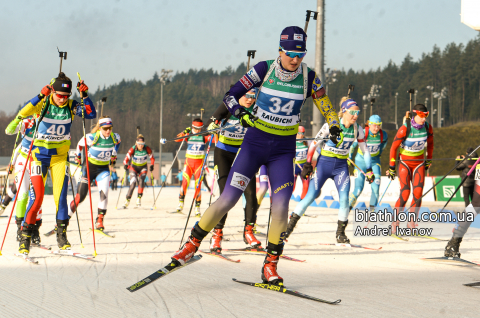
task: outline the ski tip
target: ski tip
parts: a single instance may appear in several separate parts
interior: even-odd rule
[[[232,278],[232,280],[236,282],[238,280],[236,278]]]

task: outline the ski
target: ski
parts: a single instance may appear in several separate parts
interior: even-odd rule
[[[480,282],[473,282],[475,283],[470,283],[464,284],[462,285],[469,287],[480,287]]]
[[[393,238],[394,238],[404,241],[409,241],[407,240],[409,239],[398,236],[397,235],[392,233],[390,236]]]
[[[254,253],[265,254],[267,253],[265,249],[261,248],[257,248],[245,247],[247,248],[237,249],[223,249],[223,251],[240,252],[250,252]],[[304,262],[307,260],[301,260],[290,257],[285,255],[281,255],[280,257],[287,260],[298,262]]]
[[[316,218],[319,216],[317,215],[310,215],[304,214],[303,216],[305,217]]]
[[[319,243],[319,245],[328,245],[332,246],[347,247],[357,248],[361,248],[369,250],[380,250],[383,248],[381,247],[377,248],[373,248],[360,245],[351,244],[337,243]]]
[[[44,234],[44,236],[47,236],[48,237],[56,233],[56,230],[54,229]]]
[[[89,260],[93,260],[94,257],[72,251],[73,250],[53,250],[49,252],[52,254],[66,256],[71,256],[75,257]]]
[[[21,258],[25,261],[33,264],[37,264],[38,266],[38,261],[35,260],[29,257],[28,254],[22,254],[14,253],[15,256]]]
[[[95,233],[98,233],[110,238],[115,238],[115,235],[110,235],[103,231],[104,230],[95,229],[95,231],[94,229]],[[88,229],[91,231],[91,228]]]
[[[200,252],[205,254],[217,257],[224,260],[236,263],[238,263],[241,261],[239,260],[234,260],[220,253],[208,251],[204,251],[200,250]]]
[[[156,280],[177,270],[186,266],[194,263],[202,258],[202,255],[195,255],[188,261],[184,264],[185,265],[175,267],[172,269],[168,269],[165,267],[162,268],[145,278],[134,284],[126,288],[128,290],[131,292],[134,292],[142,288]]]
[[[282,285],[275,285],[263,283],[256,283],[240,281],[234,278],[232,278],[233,281],[239,283],[251,286],[260,288],[274,291],[287,294],[306,299],[333,305],[337,304],[341,302],[341,298],[335,301],[329,301],[321,299],[301,293],[287,288]]]
[[[45,250],[51,250],[51,247],[43,246],[45,245],[31,243],[32,248],[33,247],[37,247]]]
[[[425,236],[419,235],[414,235],[411,237],[422,238],[435,240],[444,241],[449,241],[447,240],[446,240],[430,236],[423,235]]]
[[[261,236],[265,236],[266,238],[266,234],[265,234],[254,229],[253,228],[253,233],[256,235]],[[238,233],[242,233],[243,235],[244,231],[238,231]]]
[[[435,257],[431,258],[421,258],[422,260],[427,261],[433,261],[450,263],[455,264],[471,265],[480,266],[480,264],[469,261],[456,257]]]
[[[172,214],[181,214],[185,215],[186,214],[181,211],[171,211],[173,212],[167,211],[167,213]]]

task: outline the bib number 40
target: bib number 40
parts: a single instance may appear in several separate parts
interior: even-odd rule
[[[66,129],[64,125],[52,125],[47,129],[47,133],[49,133],[51,135],[64,135]]]

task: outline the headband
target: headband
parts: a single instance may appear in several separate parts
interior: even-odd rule
[[[103,118],[99,120],[99,124],[101,127],[106,126],[113,126],[111,118]]]

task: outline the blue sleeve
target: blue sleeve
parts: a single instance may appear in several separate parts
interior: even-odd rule
[[[387,132],[386,132],[382,130],[383,136],[383,144],[382,142],[380,149],[380,153],[379,155],[380,157],[383,152],[383,151],[386,147],[388,142],[388,136]]]
[[[354,151],[357,146],[358,146],[358,142],[355,140],[353,144],[351,146],[349,152],[349,159],[354,160],[352,159],[353,157]]]
[[[239,99],[247,93],[251,89],[255,87],[260,87],[268,71],[268,65],[266,61],[262,61],[257,64],[253,67],[236,83],[230,89],[225,95],[223,99],[223,103],[224,103],[231,114],[234,115],[236,110],[243,107],[239,105]]]
[[[92,119],[96,118],[96,110],[94,105],[90,97],[88,97],[84,99],[83,100],[85,107],[84,111],[86,120],[87,119]],[[78,116],[82,116],[82,110],[81,103],[78,102],[74,100],[72,104],[72,111]]]
[[[119,147],[120,149],[121,140],[120,135],[116,133],[114,134],[116,139],[117,139],[117,144],[115,146],[115,150],[117,153],[118,156]]]

